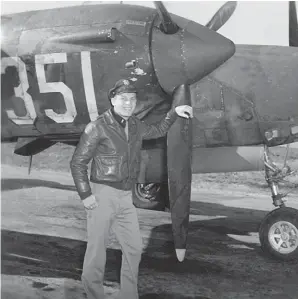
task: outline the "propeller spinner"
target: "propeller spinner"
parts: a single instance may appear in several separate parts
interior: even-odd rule
[[[235,46],[233,42],[214,31],[202,25],[175,15],[170,15],[169,13],[161,2],[155,2],[156,7],[158,14],[154,21],[152,32],[151,53],[154,69],[160,85],[168,94],[172,94],[175,88],[183,84],[189,85],[200,80],[222,64],[234,54],[235,50]],[[229,5],[222,7],[214,17],[212,23],[218,25],[209,25],[213,28],[218,28],[219,21],[215,21],[225,15],[224,19],[227,20],[226,13],[227,7],[231,7],[231,3]]]

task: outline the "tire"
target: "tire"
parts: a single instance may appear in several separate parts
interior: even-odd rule
[[[277,259],[285,261],[292,260],[298,257],[298,210],[288,207],[283,207],[274,210],[267,215],[262,222],[260,226],[259,233],[259,237],[261,245],[262,250],[266,253]]]
[[[136,208],[139,208],[153,210],[157,210],[164,211],[166,207],[168,204],[168,189],[166,184],[158,184],[153,183],[151,184],[135,184],[135,185],[132,191],[133,198],[133,202]]]

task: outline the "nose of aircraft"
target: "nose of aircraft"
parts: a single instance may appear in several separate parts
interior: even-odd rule
[[[167,34],[163,32],[157,19],[153,27],[151,49],[153,66],[161,87],[168,93],[172,93],[175,88],[182,84],[191,84],[198,81],[221,65],[235,53],[235,46],[233,42],[214,31],[197,23],[178,17],[174,21],[179,26],[179,30],[173,34]]]
[[[182,55],[185,61],[185,70],[190,81],[195,82],[199,80],[214,70],[222,64],[235,53],[235,46],[233,42],[214,31],[194,22],[190,22],[185,30],[182,42],[184,47]]]

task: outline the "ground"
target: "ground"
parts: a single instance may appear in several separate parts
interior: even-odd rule
[[[298,261],[286,262],[277,261],[269,257],[260,248],[258,234],[259,223],[273,207],[268,189],[262,173],[225,174],[195,175],[193,181],[190,225],[186,258],[183,263],[176,262],[171,235],[170,214],[163,212],[138,210],[140,225],[143,238],[143,255],[140,267],[139,284],[140,299],[194,298],[199,299],[273,299],[297,299],[298,289]],[[73,148],[58,145],[34,158],[32,171],[29,176],[26,168],[27,158],[12,156],[12,145],[2,145],[2,179],[1,183],[2,195],[2,270],[2,298],[9,299],[30,298],[45,298],[70,299],[85,298],[80,280],[83,258],[86,246],[86,214],[76,193],[68,167]],[[109,248],[107,254],[107,268],[105,278],[106,298],[114,298],[119,286],[119,269],[121,256],[117,242],[111,237]],[[291,192],[288,197],[288,206],[298,208],[298,193],[291,183],[285,183],[282,188]],[[298,155],[298,151],[294,150],[289,154],[290,161],[294,166]],[[281,149],[274,151],[274,157],[282,163]],[[297,176],[293,175],[290,182],[297,183]]]

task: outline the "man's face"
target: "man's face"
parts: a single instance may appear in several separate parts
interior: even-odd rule
[[[113,99],[112,97],[111,102],[114,107],[115,112],[124,118],[129,118],[133,113],[135,109],[137,100],[136,95],[135,93],[124,93],[120,94],[117,94]]]

